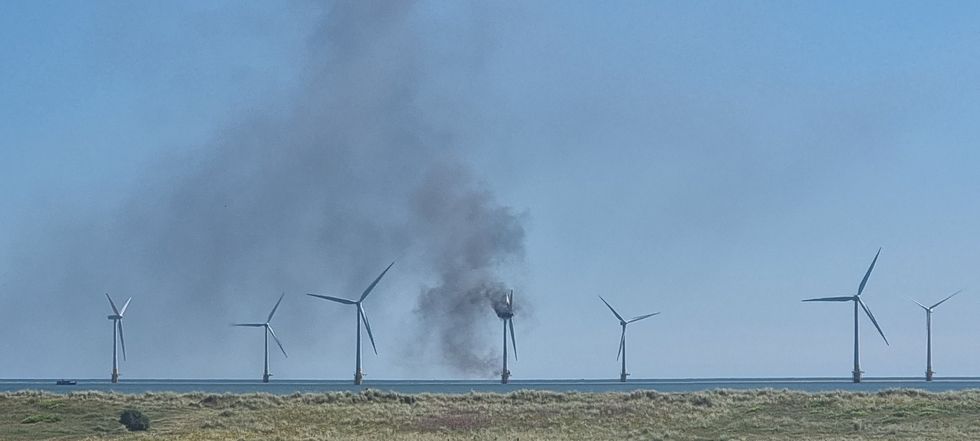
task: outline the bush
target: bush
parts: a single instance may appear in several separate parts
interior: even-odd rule
[[[124,425],[129,431],[143,431],[148,430],[150,425],[149,418],[140,411],[139,410],[127,409],[122,412],[120,416],[120,423]]]
[[[34,414],[36,415],[31,415],[21,420],[21,424],[27,424],[44,423],[57,422],[61,420],[57,415],[39,414]]]

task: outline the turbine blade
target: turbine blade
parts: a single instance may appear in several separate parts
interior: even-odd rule
[[[511,337],[514,356],[515,362],[518,358],[517,354],[516,339],[514,331],[513,319],[511,318],[512,319],[508,319],[510,330]]]
[[[639,321],[656,315],[660,314],[660,312],[656,312],[654,313],[648,314],[636,317],[633,318],[627,321],[627,323],[631,323]]]
[[[266,325],[263,323],[234,323],[230,326],[241,327],[262,327]]]
[[[284,297],[284,291],[269,314],[266,323],[271,322],[271,320]]]
[[[507,301],[508,307],[512,309],[513,307],[513,290],[511,289],[508,298],[507,296]]]
[[[620,314],[618,314],[610,304],[601,296],[599,296],[599,297],[612,312],[621,322],[625,321]]]
[[[363,301],[370,293],[379,282],[381,279],[388,271],[393,265],[395,262],[394,260],[385,270],[381,272],[381,273],[365,290],[360,297],[359,301]]]
[[[625,326],[622,331],[621,339],[619,347],[617,354],[617,361],[618,361],[624,349],[625,341]]]
[[[335,297],[321,295],[313,294],[306,294],[309,296],[315,297],[332,301],[340,303],[352,305],[358,303],[351,300]]]
[[[115,315],[119,315],[119,312],[116,306],[111,298],[108,293],[105,293],[106,296]]]
[[[119,311],[118,315],[121,317],[124,315],[132,299],[130,296]]]
[[[123,326],[122,328],[121,320],[117,320],[117,324],[119,332],[120,342],[121,343],[123,358],[125,362],[126,359],[126,349],[125,342],[123,334]]]
[[[880,247],[873,260],[859,286],[857,295],[860,296],[862,293],[871,274],[873,270],[879,255],[880,255],[881,248]]]
[[[850,301],[854,300],[854,296],[849,296],[843,297],[834,297],[816,298],[801,300],[804,302],[816,302],[820,301],[825,302],[829,301],[830,302],[839,302]]]
[[[928,311],[931,309],[929,308],[924,305],[913,299],[911,299],[912,301],[925,310]]]
[[[358,304],[359,310],[358,308],[359,314],[364,324],[366,329],[375,354],[378,354],[372,332],[366,313],[363,308],[360,304]]]
[[[884,340],[886,345],[890,345],[882,330],[877,322],[875,318],[870,310],[863,301],[859,297],[858,302],[864,310]]]
[[[288,355],[284,349],[284,348],[280,340],[279,340],[272,327],[268,325],[265,325],[268,329],[270,333],[286,358],[288,358]]]
[[[936,308],[936,307],[950,299],[960,293],[963,290],[959,290],[933,305],[928,309],[931,309]]]

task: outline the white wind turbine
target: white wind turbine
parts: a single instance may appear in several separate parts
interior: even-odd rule
[[[363,379],[363,373],[361,367],[361,322],[366,329],[375,354],[377,355],[377,351],[368,318],[364,309],[362,303],[392,266],[395,262],[393,261],[363,292],[357,301],[336,297],[314,294],[306,294],[309,296],[315,297],[343,304],[356,306],[356,351],[355,374],[354,384],[358,385],[362,383]]]
[[[131,297],[126,301],[121,309],[118,309],[111,298],[107,292],[106,296],[114,313],[106,317],[113,322],[113,343],[112,364],[111,383],[118,383],[119,377],[117,353],[117,332],[118,334],[118,340],[122,349],[123,359],[126,360],[126,349],[123,334],[122,319],[132,299]]]
[[[928,307],[914,300],[915,303],[925,310],[926,315],[927,333],[927,358],[926,381],[932,381],[934,373],[932,366],[932,332],[931,328],[932,320],[932,314],[934,309],[943,303],[960,293],[963,290],[959,290],[940,301]]]
[[[260,327],[264,328],[264,364],[263,383],[269,383],[269,377],[272,375],[269,371],[269,350],[268,352],[269,335],[271,334],[273,338],[281,350],[285,357],[289,358],[281,342],[276,335],[270,323],[284,296],[284,292],[268,315],[267,320],[263,323],[238,323],[231,325],[238,327]]]
[[[859,383],[863,372],[860,368],[859,343],[859,307],[862,308],[888,346],[888,341],[871,311],[862,299],[861,295],[874,268],[879,255],[880,255],[881,248],[880,247],[859,286],[856,294],[852,296],[847,296],[818,298],[802,300],[805,302],[846,302],[850,301],[854,302],[854,367],[852,373],[854,383]]]
[[[619,348],[617,354],[617,359],[622,358],[622,366],[620,380],[622,382],[626,382],[628,374],[626,367],[626,333],[627,325],[659,314],[660,312],[651,313],[635,317],[628,320],[624,319],[605,299],[600,296],[598,297],[600,298],[620,322],[622,330]]]

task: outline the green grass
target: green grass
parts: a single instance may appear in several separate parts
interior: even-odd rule
[[[21,424],[31,424],[44,422],[47,423],[56,422],[60,421],[60,417],[56,415],[44,414],[33,414],[35,415],[30,415],[21,420]]]
[[[153,439],[182,440],[433,440],[437,439],[506,440],[612,439],[619,440],[836,440],[840,439],[923,440],[980,439],[980,391],[932,393],[903,389],[876,393],[810,393],[766,390],[740,391],[720,390],[694,393],[561,393],[521,391],[508,394],[408,395],[380,392],[276,395],[260,394],[230,395],[156,393],[137,395],[86,392],[58,395],[34,392],[0,393],[0,440],[120,440]],[[152,420],[149,432],[129,433],[118,421],[121,410],[129,408],[140,409]]]

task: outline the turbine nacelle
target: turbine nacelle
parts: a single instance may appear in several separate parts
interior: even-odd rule
[[[494,300],[491,302],[495,313],[501,319],[507,320],[514,317],[513,289],[508,294],[504,294],[502,301],[498,300]]]
[[[911,300],[914,302],[928,313],[932,313],[934,309],[943,303],[962,292],[962,290],[958,290],[940,301],[930,306],[926,306],[914,300]]]
[[[121,320],[123,317],[133,297],[128,298],[121,309],[117,308],[110,296],[106,292],[106,296],[109,302],[111,308],[114,314],[107,316],[108,319],[113,320]]]

